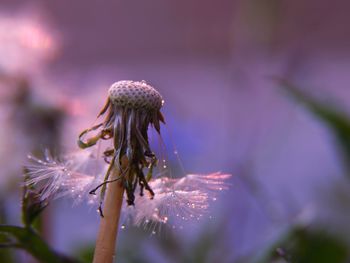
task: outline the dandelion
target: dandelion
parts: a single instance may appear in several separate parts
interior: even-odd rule
[[[143,195],[143,189],[147,190],[152,198],[154,193],[147,183],[151,179],[153,167],[157,161],[154,154],[151,150],[149,145],[147,132],[149,125],[153,125],[158,133],[160,133],[160,121],[165,122],[160,110],[163,103],[161,95],[152,87],[145,82],[119,81],[112,85],[108,92],[109,96],[105,105],[98,116],[106,114],[105,120],[101,123],[93,127],[82,132],[79,139],[79,147],[84,148],[93,146],[101,139],[107,140],[113,138],[113,148],[105,150],[105,158],[111,157],[110,164],[110,168],[107,172],[101,192],[101,199],[102,201],[110,173],[114,167],[124,174],[121,179],[127,195],[127,204],[134,205],[136,185],[140,186],[140,194]],[[94,130],[99,130],[97,135],[84,142],[82,138],[89,132]],[[121,166],[124,155],[127,159],[127,165],[123,172]],[[143,172],[143,168],[149,168],[149,172],[146,177]]]
[[[113,84],[109,90],[107,102],[98,115],[104,118],[102,122],[83,131],[79,136],[78,145],[84,150],[64,157],[60,160],[56,160],[46,153],[45,161],[30,157],[34,164],[28,167],[30,178],[26,183],[36,185],[41,188],[41,196],[43,200],[65,196],[73,196],[78,201],[86,199],[91,203],[97,202],[96,192],[99,192],[99,210],[101,217],[101,222],[95,250],[94,262],[112,262],[124,191],[126,198],[126,204],[122,207],[125,220],[139,226],[146,225],[151,222],[166,224],[170,217],[179,217],[185,220],[190,218],[199,219],[207,208],[210,200],[214,197],[216,192],[227,188],[225,180],[230,176],[218,173],[206,175],[199,175],[191,174],[179,179],[166,177],[154,178],[154,168],[158,162],[156,156],[151,150],[148,138],[148,129],[151,125],[160,135],[160,122],[165,123],[164,118],[160,110],[163,104],[162,96],[151,86],[144,81],[120,81]],[[103,155],[98,155],[98,150],[104,142],[113,142],[104,149]],[[92,147],[99,143],[100,147]],[[149,197],[144,197],[145,191]]]

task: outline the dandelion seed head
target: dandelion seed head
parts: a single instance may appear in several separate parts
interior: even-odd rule
[[[115,83],[111,86],[108,92],[109,97],[112,103],[121,107],[125,107],[137,109],[141,109],[142,108],[152,110],[158,110],[162,107],[163,103],[162,97],[158,91],[144,81],[138,82],[140,81],[123,80]]]
[[[82,149],[85,149],[94,146],[99,140],[113,140],[113,148],[105,150],[104,155],[110,164],[103,183],[101,185],[101,202],[103,202],[106,187],[111,171],[118,171],[122,174],[121,179],[122,184],[126,192],[126,202],[130,205],[134,205],[136,186],[139,185],[140,195],[144,190],[154,197],[154,193],[147,181],[152,177],[153,166],[157,164],[157,159],[150,146],[148,138],[148,130],[149,126],[153,126],[159,135],[160,133],[160,122],[165,123],[164,118],[160,110],[162,103],[162,97],[156,90],[144,81],[124,81],[115,82],[109,89],[107,102],[100,112],[98,117],[104,115],[105,117],[101,123],[83,131],[79,137],[78,144]],[[96,135],[89,138],[85,136],[93,130]],[[148,168],[148,173],[144,174],[144,168]]]

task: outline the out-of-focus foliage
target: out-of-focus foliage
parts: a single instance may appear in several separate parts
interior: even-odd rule
[[[264,255],[256,261],[261,263],[274,262],[290,262],[307,263],[311,262],[324,263],[339,263],[348,262],[349,258],[349,252],[350,245],[345,241],[345,237],[338,233],[332,232],[333,227],[330,221],[328,225],[320,224],[317,219],[306,226],[295,225],[290,226],[286,234],[282,235],[283,237],[273,245],[268,248]],[[320,102],[308,95],[304,93],[301,89],[294,86],[286,80],[282,79],[280,83],[289,94],[328,126],[335,137],[344,158],[345,167],[350,169],[350,120],[348,116],[340,110],[332,106]],[[342,200],[337,201],[342,203]],[[347,172],[349,176],[349,170]]]
[[[8,250],[1,250],[0,248],[0,256],[1,262],[5,263],[9,263],[13,262],[13,260],[12,256]],[[2,223],[6,222],[6,217],[5,219],[6,214],[4,211],[4,203],[0,198],[0,224],[4,224]],[[6,236],[4,236],[0,235],[0,244],[4,243],[8,241]]]
[[[313,113],[330,128],[336,139],[339,146],[342,151],[346,168],[348,169],[348,174],[350,177],[350,119],[344,112],[332,105],[320,102],[314,99],[309,95],[304,93],[301,89],[296,87],[292,84],[285,80],[281,80],[280,83],[291,96],[299,102],[303,104],[309,111]]]
[[[35,192],[27,187],[24,187],[23,193],[22,204],[22,220],[23,224],[27,227],[30,227],[34,222],[34,221],[40,214],[45,208],[48,204],[48,202],[47,201],[41,202],[40,201],[38,193]]]
[[[75,254],[75,258],[79,259],[82,263],[91,263],[93,260],[93,256],[94,252],[95,244],[91,243],[93,244],[78,245],[80,246],[76,248],[75,251],[74,256]]]
[[[47,202],[40,202],[37,197],[37,194],[33,192],[29,189],[25,187],[22,202],[22,216],[24,227],[9,225],[0,225],[0,248],[13,248],[22,249],[26,251],[41,262],[64,263],[73,263],[79,262],[74,259],[71,259],[54,251],[38,234],[33,228],[33,224],[43,210],[47,206]]]
[[[344,242],[337,237],[320,228],[313,229],[301,226],[296,226],[291,228],[287,234],[278,242],[270,248],[266,254],[260,260],[256,261],[261,263],[274,262],[289,262],[308,263],[312,262],[323,263],[342,263],[347,261],[349,254],[347,249],[348,249]]]
[[[0,247],[7,248],[17,248],[25,250],[41,262],[64,263],[73,263],[78,261],[71,259],[56,252],[49,247],[46,243],[32,228],[7,225],[0,225],[0,232],[2,235],[7,237],[7,242],[0,244]]]

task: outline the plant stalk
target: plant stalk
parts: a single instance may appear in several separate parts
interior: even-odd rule
[[[106,190],[106,196],[104,202],[104,215],[101,219],[99,230],[97,238],[93,261],[93,263],[110,263],[114,262],[115,256],[116,242],[118,231],[119,221],[120,217],[123,198],[124,188],[120,179],[118,181],[108,184]],[[110,180],[118,178],[120,174],[118,169],[113,169],[110,176]]]

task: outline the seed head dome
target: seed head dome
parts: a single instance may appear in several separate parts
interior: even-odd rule
[[[162,97],[158,91],[144,81],[138,81],[124,80],[113,83],[108,92],[109,97],[112,104],[122,107],[137,109],[153,110],[157,111],[162,107],[163,101]]]

